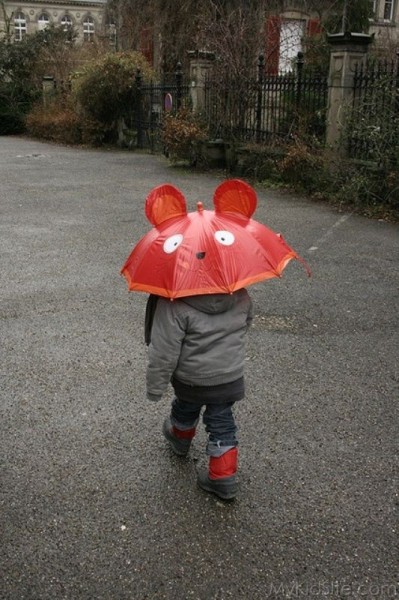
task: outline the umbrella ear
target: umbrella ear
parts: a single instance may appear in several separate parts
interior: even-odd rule
[[[243,181],[238,179],[230,179],[219,185],[215,191],[214,196],[214,204],[216,213],[238,213],[250,218],[255,211],[257,204],[257,198],[255,190],[249,185]]]
[[[153,189],[146,198],[145,207],[145,214],[150,223],[156,226],[171,218],[178,217],[182,217],[187,214],[186,203],[184,196],[177,188],[170,184],[163,184]]]

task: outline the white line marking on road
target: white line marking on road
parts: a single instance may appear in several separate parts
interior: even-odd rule
[[[317,239],[314,245],[310,246],[307,250],[307,252],[313,252],[319,249],[320,245],[322,245],[334,232],[334,230],[340,226],[353,215],[351,214],[346,214],[341,217],[326,231],[324,235]]]

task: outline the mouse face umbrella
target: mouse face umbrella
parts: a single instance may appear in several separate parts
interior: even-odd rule
[[[146,216],[154,227],[137,243],[121,270],[127,281],[129,290],[141,291],[173,299],[180,297],[204,294],[229,293],[266,279],[279,277],[290,260],[295,259],[304,262],[280,235],[251,218],[256,208],[257,198],[253,188],[241,180],[234,179],[225,181],[216,188],[214,195],[214,211],[204,210],[202,203],[198,203],[196,212],[187,213],[185,198],[179,190],[170,184],[161,185],[152,190],[146,200],[145,208]],[[304,263],[309,275],[310,271]]]

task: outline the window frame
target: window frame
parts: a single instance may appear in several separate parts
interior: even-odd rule
[[[116,47],[117,31],[116,25],[115,21],[108,21],[106,26],[107,30],[107,32],[110,43],[111,46]]]
[[[298,52],[302,50],[303,43],[301,43],[306,32],[306,20],[301,18],[285,18],[283,17],[280,22],[279,46],[278,50],[279,54],[279,61],[278,70],[279,74],[286,74],[291,72]]]
[[[68,14],[64,14],[60,20],[60,23],[61,25],[64,29],[64,31],[67,31],[72,28],[73,24],[72,18]]]
[[[47,28],[50,24],[50,19],[49,15],[45,12],[43,11],[39,16],[37,20],[38,28],[39,31],[41,31]],[[44,26],[43,24],[44,22]]]
[[[95,23],[93,18],[91,15],[87,15],[82,21],[83,31],[83,38],[85,42],[90,42],[94,39],[95,35]]]
[[[25,15],[22,11],[19,11],[15,14],[13,23],[14,29],[14,40],[18,42],[22,41],[27,34],[27,19]]]
[[[394,0],[384,0],[383,9],[383,22],[388,23],[392,22],[393,21],[394,11]],[[387,6],[388,8],[389,6],[391,7],[387,9],[389,10],[389,15],[388,19],[385,15],[386,15]]]

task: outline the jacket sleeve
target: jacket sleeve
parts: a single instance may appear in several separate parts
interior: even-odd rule
[[[241,294],[241,300],[244,304],[247,316],[246,317],[246,329],[248,330],[252,324],[254,316],[254,311],[253,302],[247,290],[245,288],[240,290],[237,292]]]
[[[181,345],[184,339],[186,331],[186,320],[179,310],[179,304],[163,298],[159,298],[156,308],[152,326],[151,338],[151,342],[149,346],[147,371],[146,375],[147,395],[151,400],[160,399],[166,390],[178,362],[181,350]]]

